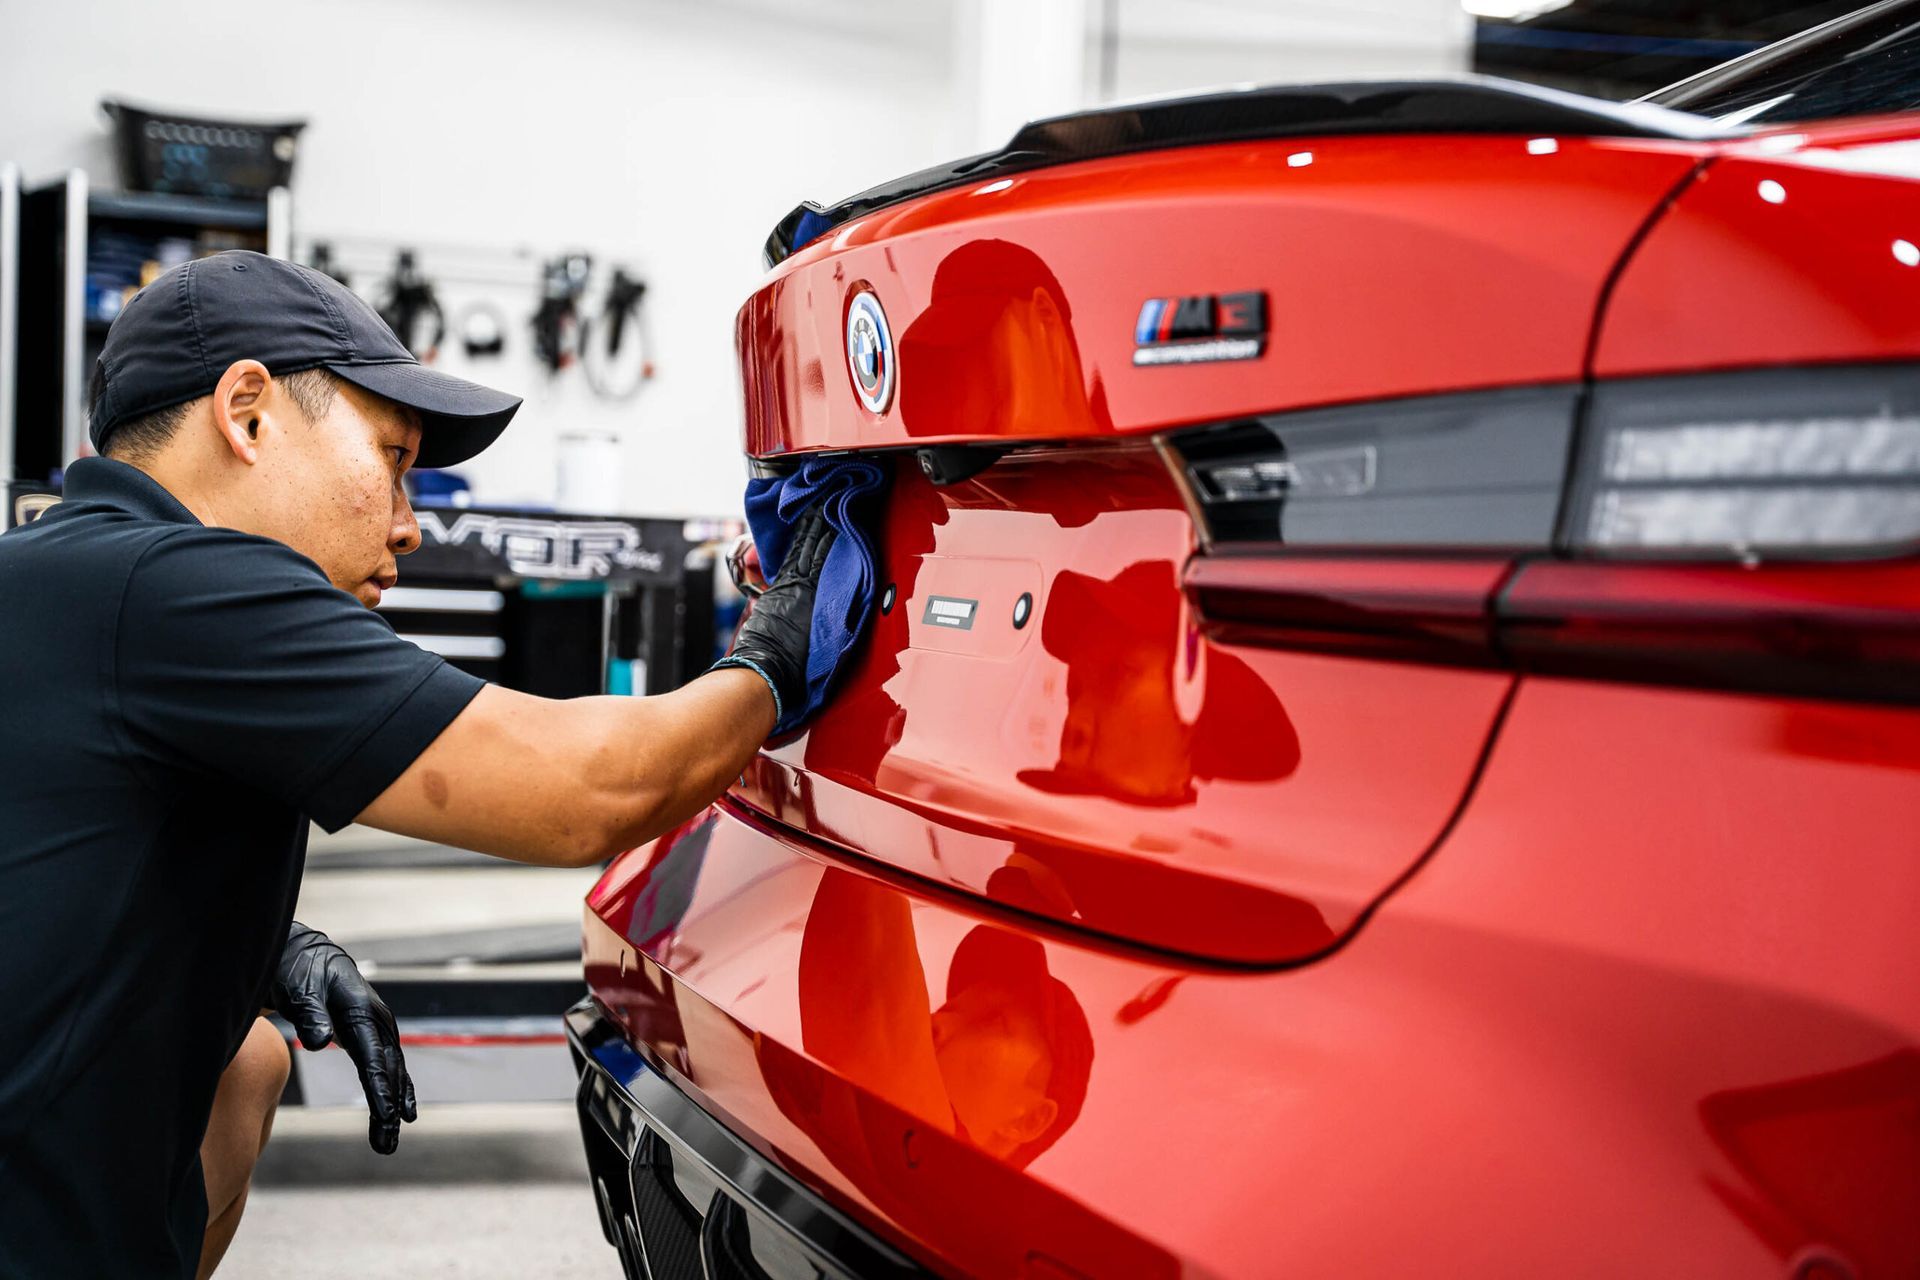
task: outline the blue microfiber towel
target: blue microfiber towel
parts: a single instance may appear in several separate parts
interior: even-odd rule
[[[872,613],[877,557],[867,525],[880,514],[878,498],[888,476],[878,463],[853,459],[816,459],[805,462],[791,475],[749,480],[745,500],[746,517],[765,577],[773,580],[788,549],[795,523],[811,508],[821,505],[837,535],[824,563],[816,595],[809,645],[806,701],[800,708],[787,707],[775,733],[790,732],[822,708],[840,666],[856,644]]]

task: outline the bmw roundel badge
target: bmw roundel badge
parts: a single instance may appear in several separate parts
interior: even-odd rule
[[[883,309],[871,290],[863,286],[852,297],[846,319],[846,341],[848,362],[856,392],[866,408],[876,414],[884,413],[889,406],[895,385],[897,364],[891,335]]]

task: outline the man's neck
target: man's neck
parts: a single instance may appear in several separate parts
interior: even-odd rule
[[[220,518],[216,503],[196,486],[180,467],[163,453],[158,457],[142,459],[122,458],[115,459],[142,472],[164,489],[202,524],[209,527],[232,527],[230,523]]]

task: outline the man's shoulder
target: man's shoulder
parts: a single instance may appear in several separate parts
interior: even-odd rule
[[[216,574],[235,587],[250,579],[328,585],[323,571],[312,560],[275,539],[227,528],[146,519],[110,506],[63,502],[32,525],[15,529],[0,537],[0,569],[53,571],[68,582],[112,587],[132,576],[156,587]]]
[[[223,571],[239,570],[260,575],[289,575],[326,584],[325,574],[314,561],[279,540],[224,527],[174,524],[157,526],[158,534],[145,546],[137,568],[142,575],[159,572],[193,572],[211,566]]]
[[[336,589],[315,562],[277,540],[228,528],[176,525],[150,541],[128,566],[120,608],[120,627],[136,629],[157,624],[198,630],[202,625],[256,632],[271,617],[293,613],[310,621],[345,611],[362,612],[360,604]]]
[[[156,544],[184,526],[143,519],[125,511],[89,503],[59,503],[33,523],[9,530],[0,536],[0,581],[25,588],[33,580],[52,577],[67,585],[61,594],[70,597],[79,589],[116,588],[131,568]]]

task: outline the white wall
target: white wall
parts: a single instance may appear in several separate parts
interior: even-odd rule
[[[514,317],[509,358],[470,368],[455,348],[442,366],[523,392],[529,403],[502,441],[468,468],[483,501],[552,501],[558,433],[613,428],[623,437],[623,508],[648,515],[735,513],[743,474],[731,318],[760,275],[759,246],[774,222],[801,198],[833,200],[898,174],[1006,140],[1009,122],[1100,97],[1099,36],[1106,0],[1020,0],[1035,13],[1029,30],[1012,0],[282,0],[0,0],[0,158],[17,160],[31,182],[81,164],[106,186],[116,181],[98,99],[107,95],[214,115],[310,118],[295,181],[297,234],[530,248],[524,285],[482,287]],[[1116,97],[1230,82],[1456,70],[1465,64],[1468,26],[1454,0],[1120,0]],[[521,318],[532,312],[537,258],[575,247],[634,266],[646,280],[659,376],[629,405],[601,402],[573,371],[551,382],[533,360]],[[1055,77],[1032,74],[1034,31],[1063,52],[1062,22],[1086,27],[1085,64]],[[475,290],[446,283],[442,297],[455,312]],[[382,251],[352,253],[352,266],[381,263]]]
[[[219,115],[309,118],[295,184],[297,232],[564,250],[575,246],[637,266],[646,280],[659,375],[629,406],[598,401],[575,374],[551,383],[533,360],[524,328],[508,335],[521,356],[469,371],[452,355],[443,364],[527,394],[528,404],[502,441],[468,468],[484,500],[552,500],[558,430],[615,426],[623,433],[626,509],[652,515],[737,512],[741,482],[732,314],[760,277],[759,247],[774,222],[801,198],[833,199],[949,154],[958,145],[947,120],[943,14],[931,39],[906,22],[876,24],[783,17],[789,10],[587,0],[194,0],[193,4],[132,0],[0,0],[0,156],[19,160],[30,182],[79,163],[108,185],[116,180],[98,100],[105,94]],[[491,290],[518,317],[535,307],[533,263],[522,287]]]
[[[955,8],[956,118],[970,118],[975,151],[997,147],[1011,137],[1026,121],[1066,113],[1090,102],[1097,96],[1087,77],[1086,45],[1099,11],[1097,0],[970,0]]]
[[[955,119],[972,123],[968,152],[1000,146],[1023,121],[1105,101],[1121,101],[1231,85],[1430,75],[1462,72],[1470,67],[1473,25],[1460,0],[957,0],[955,8]],[[1076,42],[1062,28],[1076,23],[1082,29]]]
[[[1424,75],[1465,71],[1470,67],[1472,20],[1456,0],[1149,0],[1120,0],[1112,6],[1119,34],[1113,95],[1121,99],[1241,83],[1314,81]]]

